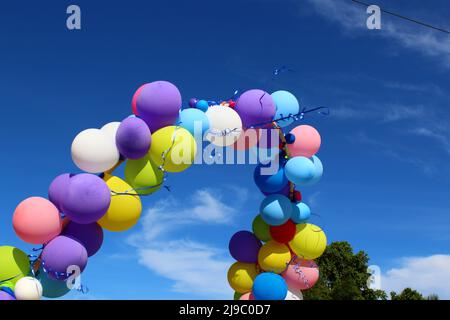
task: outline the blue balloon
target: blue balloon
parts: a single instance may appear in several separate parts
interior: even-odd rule
[[[311,215],[311,211],[309,207],[305,203],[301,202],[294,205],[293,206],[293,213],[292,211],[291,219],[294,223],[299,224],[305,223],[309,219]]]
[[[208,102],[205,100],[200,100],[196,103],[195,107],[198,109],[203,110],[201,111],[206,112],[208,110],[209,106]]]
[[[285,166],[285,173],[288,180],[297,185],[302,186],[308,185],[315,178],[316,172],[316,167],[313,162],[309,158],[298,156],[300,157],[294,157],[288,160]]]
[[[310,159],[313,163],[315,167],[315,173],[313,179],[306,185],[311,185],[315,184],[320,181],[323,175],[323,165],[321,161],[318,157],[314,155]]]
[[[55,280],[49,277],[48,276],[46,272],[45,273],[41,267],[38,274],[36,278],[41,282],[43,289],[43,296],[49,298],[58,298],[63,296],[67,294],[70,290],[67,286],[67,284],[65,280],[61,281]]]
[[[202,137],[209,128],[209,121],[205,113],[198,109],[193,108],[189,108],[181,111],[177,122],[179,125],[187,130],[194,136],[195,131],[194,130],[197,125],[197,130],[201,130]]]
[[[286,196],[279,194],[273,194],[266,197],[262,202],[260,207],[260,211],[262,219],[268,224],[272,226],[278,226],[283,224],[287,222],[290,218],[292,213],[293,207],[291,202]]]
[[[258,275],[255,279],[253,284],[252,293],[256,300],[285,300],[288,290],[286,282],[280,275],[274,273],[266,272]]]
[[[282,190],[288,184],[288,180],[285,175],[284,169],[279,161],[275,161],[268,164],[261,164],[256,167],[254,173],[254,178],[255,182],[258,187],[262,192],[271,193]],[[278,169],[276,172],[275,170],[278,165]],[[275,171],[275,174],[271,172]]]
[[[282,91],[277,91],[271,94],[272,97],[276,105],[276,114],[274,119],[282,118],[291,115],[295,115],[300,112],[300,108],[299,103],[296,97],[290,92],[281,90]],[[290,118],[283,120],[277,121],[278,125],[282,127],[286,127],[294,122],[294,118]]]

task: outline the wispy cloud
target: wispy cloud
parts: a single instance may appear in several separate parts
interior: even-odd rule
[[[231,290],[227,284],[226,277],[227,270],[232,262],[226,251],[189,238],[183,231],[198,225],[226,225],[231,223],[240,204],[245,201],[247,192],[243,191],[232,207],[228,206],[220,197],[220,190],[204,189],[195,192],[189,201],[169,199],[156,203],[152,208],[148,209],[142,220],[142,230],[128,237],[128,243],[137,249],[139,263],[161,276],[173,281],[172,290],[177,292],[194,293],[213,298],[224,298],[231,296]]]
[[[437,58],[437,61],[450,68],[450,38],[446,35],[442,35],[433,31],[426,30],[422,28],[386,15],[382,15],[382,29],[375,34],[393,40],[402,47],[416,51],[427,57]],[[331,0],[306,0],[312,5],[316,12],[324,18],[334,23],[339,24],[348,35],[355,36],[359,34],[357,31],[368,31],[366,27],[366,20],[368,16],[364,7],[356,5],[350,2]]]
[[[423,257],[409,257],[401,259],[399,267],[390,269],[382,275],[381,285],[383,290],[390,292],[392,291],[399,292],[408,287],[415,289],[425,295],[433,294],[438,294],[441,299],[450,299],[450,270],[450,255],[434,255]]]

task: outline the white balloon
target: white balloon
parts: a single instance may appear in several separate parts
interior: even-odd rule
[[[303,300],[303,296],[301,291],[291,292],[293,291],[288,290],[285,300]]]
[[[78,134],[73,141],[71,149],[73,161],[80,169],[89,173],[99,173],[104,172],[114,167],[119,162],[120,154],[115,143],[108,134],[101,130],[97,129],[87,129]]]
[[[122,122],[112,122],[103,126],[100,130],[104,132],[106,134],[115,142],[117,131],[121,123]]]
[[[14,293],[17,300],[39,300],[42,298],[43,288],[40,282],[36,279],[32,277],[25,277],[18,280],[16,284],[14,289]]]
[[[242,121],[239,115],[236,111],[229,107],[217,105],[216,106],[212,106],[206,111],[206,115],[208,118],[210,124],[210,128],[206,135],[207,140],[213,144],[219,146],[228,146],[234,144],[239,138],[242,132]]]

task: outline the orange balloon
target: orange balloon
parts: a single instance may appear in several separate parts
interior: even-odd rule
[[[43,244],[48,242],[61,233],[62,225],[58,209],[48,200],[40,197],[31,197],[21,202],[16,209],[13,216],[13,226],[15,231],[19,238],[28,243],[33,244]]]

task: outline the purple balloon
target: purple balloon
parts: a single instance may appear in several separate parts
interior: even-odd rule
[[[123,120],[118,129],[116,136],[116,144],[120,153],[127,158],[132,159],[139,159],[145,156],[150,148],[151,142],[151,133],[149,128],[145,122],[139,118],[135,117]]]
[[[193,108],[194,108],[199,100],[195,98],[191,98],[189,101],[189,106]]]
[[[41,259],[43,266],[49,277],[58,280],[63,280],[68,278],[68,268],[71,266],[77,266],[81,272],[85,269],[88,259],[86,248],[78,241],[69,237],[60,235],[49,242],[44,248],[42,252]]]
[[[109,208],[111,200],[110,190],[104,181],[96,175],[90,174],[79,174],[71,177],[67,189],[61,202],[62,211],[70,220],[82,224],[89,224],[97,221],[106,213]]]
[[[229,249],[230,253],[234,259],[240,262],[249,263],[256,263],[258,260],[258,254],[261,247],[262,246],[260,241],[252,232],[246,231],[239,231],[232,236],[229,243]]]
[[[151,132],[154,132],[163,127],[174,125],[179,115],[179,112],[182,105],[182,100],[181,95],[176,86],[166,81],[158,81],[150,83],[144,85],[137,99],[137,108],[139,116],[144,120],[149,127]]]
[[[285,196],[288,197],[290,196],[290,187],[289,182],[282,190],[274,192],[268,192],[260,191],[266,196],[274,194],[280,194]]]
[[[64,229],[61,235],[63,235],[74,239],[80,242],[86,249],[88,256],[89,257],[93,256],[99,250],[102,245],[103,241],[103,231],[101,227],[98,223],[84,224],[79,224],[75,222],[70,221]]]
[[[61,206],[61,201],[63,197],[63,195],[66,190],[70,180],[71,174],[67,173],[60,175],[53,180],[49,188],[48,194],[49,198],[50,201],[57,207],[59,211],[62,211]]]
[[[276,113],[276,105],[271,95],[266,92],[262,90],[257,89],[253,89],[245,92],[240,96],[236,102],[235,110],[241,117],[244,128],[248,128],[272,121]]]
[[[8,293],[4,291],[3,292],[0,288],[0,301],[15,300],[16,300],[15,298]]]

